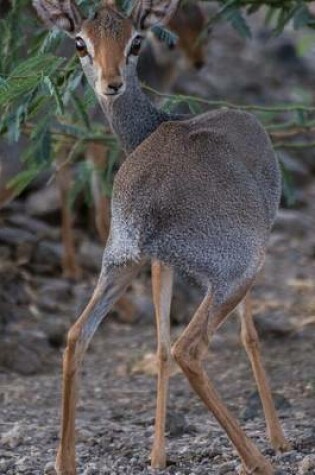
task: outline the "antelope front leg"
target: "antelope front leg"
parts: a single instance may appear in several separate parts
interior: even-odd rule
[[[241,322],[241,339],[250,361],[260,396],[266,420],[268,434],[272,447],[277,451],[284,451],[290,449],[290,444],[285,437],[279,420],[276,411],[267,375],[261,360],[258,335],[253,322],[250,296],[249,292],[239,307],[239,310]]]
[[[95,327],[100,323],[95,319],[94,314],[103,292],[103,286],[99,283],[87,307],[79,319],[68,332],[67,347],[64,353],[63,366],[63,383],[62,406],[61,439],[57,454],[56,465],[56,470],[58,475],[76,475],[75,446],[75,417],[77,397],[78,375],[78,370],[84,354],[88,342],[83,333],[84,326],[87,326],[87,322],[91,319],[91,324]]]
[[[80,368],[83,357],[90,341],[97,328],[110,309],[120,296],[133,277],[139,269],[140,264],[127,266],[119,267],[111,266],[110,270],[106,271],[103,269],[97,286],[91,299],[86,308],[78,320],[69,331],[67,347],[64,354],[63,371],[62,417],[61,432],[61,438],[56,461],[56,470],[58,475],[76,475],[75,447],[75,420],[78,380],[78,372]]]
[[[155,469],[163,469],[166,465],[165,436],[165,426],[167,405],[168,387],[170,367],[171,352],[170,339],[170,309],[172,293],[173,277],[173,271],[156,260],[152,265],[152,279],[153,297],[156,316],[158,348],[157,350],[158,370],[157,403],[156,409],[155,428],[154,442],[151,455],[151,466]]]

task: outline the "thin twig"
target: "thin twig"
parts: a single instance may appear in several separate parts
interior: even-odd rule
[[[151,87],[147,85],[143,84],[143,88],[148,91],[160,97],[163,97],[174,101],[174,103],[179,102],[192,101],[214,107],[225,107],[233,109],[245,110],[249,110],[267,112],[295,112],[299,111],[306,112],[315,112],[315,106],[308,106],[301,104],[280,105],[274,106],[262,106],[254,104],[244,104],[244,105],[232,103],[232,102],[221,100],[209,100],[195,96],[185,95],[174,95],[160,92]]]

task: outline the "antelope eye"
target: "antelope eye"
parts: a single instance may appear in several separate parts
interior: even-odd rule
[[[81,37],[77,37],[75,41],[75,43],[76,49],[80,56],[85,56],[87,53],[87,47],[85,42]]]
[[[140,51],[142,43],[142,37],[140,36],[136,36],[133,40],[130,49],[130,54],[134,55],[138,55]]]

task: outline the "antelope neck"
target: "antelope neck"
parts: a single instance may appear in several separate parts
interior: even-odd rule
[[[100,97],[100,102],[112,129],[118,138],[125,152],[129,154],[136,148],[150,135],[153,133],[162,122],[175,119],[173,116],[156,108],[142,90],[137,77],[130,74],[126,80],[126,89],[122,94],[115,98],[106,98]]]

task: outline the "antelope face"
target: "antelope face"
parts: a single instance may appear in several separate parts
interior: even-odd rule
[[[143,37],[135,30],[130,20],[126,18],[117,11],[108,6],[104,6],[98,11],[91,20],[85,20],[82,24],[80,31],[76,34],[75,39],[76,48],[79,55],[82,66],[89,81],[98,96],[109,98],[109,96],[118,96],[124,92],[128,70],[134,70],[140,50]]]
[[[123,93],[126,87],[126,81],[128,74],[135,75],[137,57],[141,49],[142,36],[134,29],[138,27],[142,31],[148,30],[154,24],[166,22],[174,12],[177,7],[178,0],[135,0],[129,19],[120,13],[115,5],[115,0],[102,0],[101,6],[91,19],[83,19],[75,0],[31,0],[39,16],[48,27],[55,27],[62,30],[75,40],[76,47],[85,73],[88,80],[98,96],[107,99],[116,97]]]

